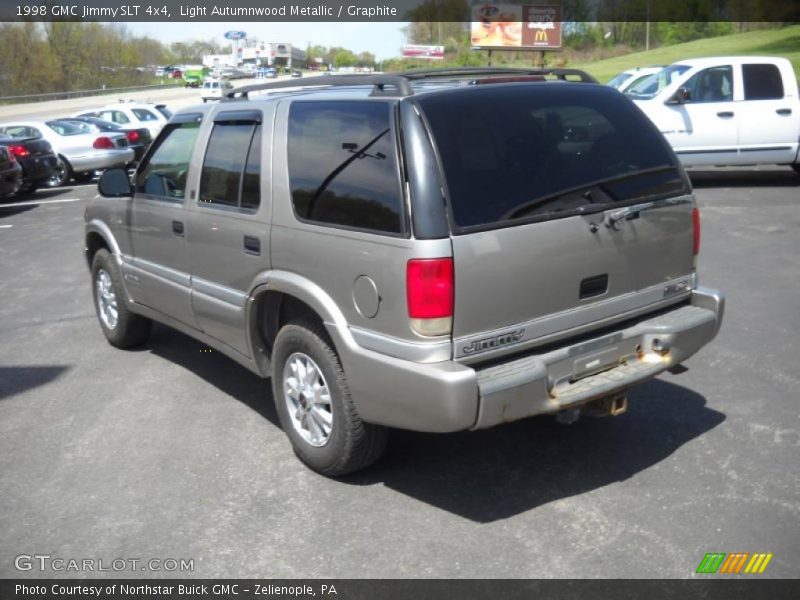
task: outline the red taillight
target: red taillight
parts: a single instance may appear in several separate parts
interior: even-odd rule
[[[140,138],[139,132],[135,131],[127,131],[126,134],[127,138],[130,143],[134,143],[138,141]]]
[[[110,138],[106,137],[98,137],[93,144],[94,149],[112,149],[115,147],[113,142]]]
[[[18,158],[22,158],[26,157],[30,155],[30,153],[24,146],[20,145],[11,145],[7,147],[13,155]]]
[[[454,275],[452,258],[437,258],[435,259],[413,259],[407,262],[407,293],[408,311],[412,326],[421,335],[443,335],[451,332],[454,300]]]
[[[696,257],[699,253],[701,232],[699,210],[695,207],[692,214],[693,222],[693,253]]]

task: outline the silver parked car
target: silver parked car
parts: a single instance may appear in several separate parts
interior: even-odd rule
[[[19,140],[43,139],[49,142],[58,159],[58,166],[46,184],[52,187],[65,184],[73,177],[78,181],[89,181],[97,171],[116,166],[125,166],[134,159],[134,151],[129,146],[128,139],[124,133],[107,132],[100,134],[87,132],[77,125],[57,120],[29,121],[0,124],[0,133]]]
[[[714,338],[722,321],[724,298],[718,291],[698,287],[699,216],[689,180],[672,150],[648,119],[624,96],[575,70],[451,69],[398,74],[307,78],[242,87],[221,102],[183,109],[172,118],[131,180],[123,170],[108,170],[99,181],[101,198],[91,201],[86,212],[85,247],[99,323],[110,344],[123,348],[145,342],[153,319],[193,336],[271,382],[272,395],[283,427],[301,461],[323,474],[338,476],[369,465],[384,451],[388,427],[434,432],[481,429],[540,414],[554,414],[567,423],[584,413],[614,415],[625,412],[627,388],[678,366]]]

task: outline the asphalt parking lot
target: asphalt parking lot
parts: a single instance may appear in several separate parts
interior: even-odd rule
[[[631,391],[629,413],[616,418],[585,419],[566,427],[545,416],[481,432],[441,435],[394,432],[387,455],[379,465],[342,481],[327,480],[301,466],[278,425],[267,383],[196,341],[165,327],[156,327],[148,345],[130,352],[108,346],[95,320],[88,275],[82,252],[83,208],[97,190],[93,185],[39,192],[34,203],[0,209],[0,577],[110,576],[273,577],[691,577],[706,552],[772,552],[774,556],[763,577],[800,577],[800,177],[788,168],[748,170],[712,170],[693,173],[702,218],[701,283],[725,291],[728,305],[720,336],[686,363],[687,373],[663,376]],[[80,573],[15,569],[15,556],[41,554],[67,559],[193,559],[192,572],[136,571]]]

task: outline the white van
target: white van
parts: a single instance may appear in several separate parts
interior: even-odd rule
[[[202,99],[204,103],[210,100],[218,100],[234,88],[228,80],[207,79],[203,82],[202,89]]]

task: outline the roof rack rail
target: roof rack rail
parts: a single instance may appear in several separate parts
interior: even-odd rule
[[[404,77],[396,74],[384,74],[368,75],[352,75],[320,76],[305,78],[299,81],[296,79],[243,86],[233,89],[225,95],[225,99],[248,98],[250,92],[266,90],[275,90],[285,88],[330,87],[366,85],[373,85],[372,95],[409,96],[414,95],[408,80]],[[386,88],[393,88],[397,91],[391,94]]]
[[[453,68],[427,69],[420,69],[404,71],[398,74],[412,81],[424,79],[438,79],[451,77],[464,78],[472,76],[511,75],[553,76],[564,81],[569,77],[576,77],[583,83],[597,83],[596,79],[584,71],[571,68],[533,68],[497,67],[455,67]]]
[[[367,85],[373,85],[372,96],[410,96],[414,94],[410,82],[425,80],[463,78],[498,75],[496,76],[553,76],[561,80],[566,80],[570,77],[575,77],[584,83],[597,83],[597,80],[585,72],[578,69],[554,68],[502,68],[480,67],[464,67],[460,68],[426,69],[412,70],[391,74],[341,75],[309,77],[299,81],[295,79],[289,80],[248,85],[233,89],[224,96],[226,100],[249,97],[249,93],[258,91],[294,88],[331,87]]]

